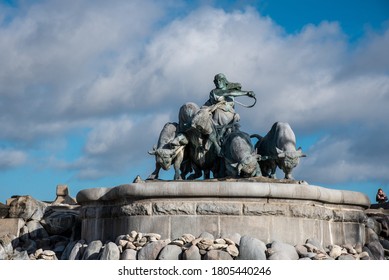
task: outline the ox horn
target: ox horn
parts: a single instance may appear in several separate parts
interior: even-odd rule
[[[158,146],[154,145],[152,150],[151,150],[147,152],[151,155],[155,155],[156,153],[157,147]]]

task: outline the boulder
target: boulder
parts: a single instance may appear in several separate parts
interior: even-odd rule
[[[108,242],[104,247],[101,254],[100,260],[119,260],[120,258],[120,254],[118,246],[114,243],[112,242]]]
[[[201,255],[199,251],[199,248],[195,245],[193,245],[190,247],[182,253],[182,256],[183,260],[201,260]]]
[[[69,260],[79,260],[83,254],[85,250],[84,243],[85,245],[85,240],[80,240],[76,242],[76,243],[72,249],[69,255]]]
[[[35,240],[47,238],[49,237],[49,235],[42,225],[41,225],[39,221],[35,220],[31,220],[26,223],[27,229],[28,227],[29,237],[34,240]]]
[[[162,249],[158,257],[158,260],[178,260],[182,259],[182,250],[180,246],[169,244]]]
[[[206,253],[204,256],[204,260],[233,260],[232,256],[228,253],[226,251],[218,250],[211,250],[207,252]]]
[[[239,260],[266,260],[266,256],[265,251],[266,251],[266,247],[265,243],[255,238],[246,235],[241,237],[239,247],[239,254],[237,258]]]
[[[63,211],[58,211],[50,210],[45,213],[45,214],[42,220],[40,221],[43,226],[50,235],[54,235],[63,234],[66,232],[70,232],[74,226],[77,220],[79,214],[78,212],[73,210]]]
[[[277,241],[273,241],[270,246],[270,247],[267,251],[269,256],[268,259],[271,260],[298,260],[299,256],[294,246],[293,246],[289,244]]]
[[[137,260],[137,251],[133,249],[125,249],[121,255],[120,260]]]
[[[138,251],[138,260],[156,260],[159,254],[163,247],[164,247],[171,242],[170,241],[169,239],[167,240],[160,240],[153,242],[147,243],[143,248]]]
[[[10,204],[9,213],[9,218],[21,218],[25,221],[34,220],[40,221],[42,219],[45,210],[47,206],[46,204],[42,202],[37,200],[30,196],[19,196],[14,198]]]
[[[103,245],[101,241],[99,240],[93,240],[95,241],[91,241],[86,248],[82,258],[84,260],[98,260],[100,256],[100,250],[101,250]]]

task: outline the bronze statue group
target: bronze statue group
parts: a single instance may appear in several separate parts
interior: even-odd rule
[[[210,92],[208,100],[200,107],[191,101],[181,106],[178,116],[178,122],[169,122],[165,124],[159,136],[158,142],[148,154],[155,155],[156,163],[156,168],[148,178],[149,180],[158,179],[160,169],[167,170],[173,165],[175,171],[174,180],[192,180],[202,177],[206,179],[212,178],[224,178],[228,177],[241,178],[264,176],[274,178],[277,166],[284,171],[286,179],[293,179],[291,173],[293,169],[299,162],[299,158],[305,156],[300,149],[295,149],[295,136],[288,123],[275,122],[268,134],[263,137],[256,134],[250,135],[240,130],[239,126],[240,116],[235,111],[235,102],[250,109],[256,104],[256,99],[253,91],[242,91],[240,83],[233,83],[228,81],[224,74],[219,73],[214,78],[215,88]],[[248,106],[234,100],[240,96],[247,96],[254,100],[253,104]],[[253,145],[250,139],[254,137],[258,139],[257,144]]]

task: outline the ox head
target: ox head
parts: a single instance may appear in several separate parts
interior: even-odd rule
[[[171,149],[164,149],[158,148],[158,150],[156,146],[154,146],[153,149],[148,152],[151,155],[155,155],[156,161],[164,170],[169,170],[171,166],[176,155],[175,150]]]
[[[255,154],[250,154],[245,157],[238,163],[231,164],[232,167],[236,168],[237,174],[239,177],[243,177],[246,178],[255,176],[257,171],[258,161],[260,159],[260,155],[253,153]]]
[[[281,150],[276,147],[277,155],[277,159],[281,161],[280,167],[284,172],[287,178],[291,177],[291,173],[293,169],[294,168],[298,165],[300,157],[306,157],[306,155],[302,153],[302,151],[301,147],[294,151],[285,151]]]

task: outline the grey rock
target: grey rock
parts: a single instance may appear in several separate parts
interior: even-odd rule
[[[383,215],[375,217],[375,219],[379,224],[380,222],[381,229],[380,236],[386,238],[388,238],[389,236],[389,217],[386,215]]]
[[[82,258],[84,260],[95,260],[99,259],[100,255],[100,252],[103,245],[101,241],[99,240],[94,240],[88,244]]]
[[[182,258],[181,253],[182,255],[182,250],[180,246],[169,244],[162,249],[158,257],[158,260],[179,260]]]
[[[239,260],[266,260],[266,256],[265,251],[266,251],[266,247],[265,243],[255,238],[250,237],[245,235],[241,237],[239,247],[239,254],[237,258]]]
[[[384,249],[389,250],[389,240],[384,239],[380,238],[379,240]]]
[[[223,236],[222,238],[226,238],[231,240],[236,244],[240,244],[241,235],[238,233],[234,233],[232,234],[228,234]]]
[[[112,242],[108,242],[104,247],[101,254],[100,260],[119,260],[120,258],[120,254],[118,246],[114,243]]]
[[[46,238],[50,237],[49,236],[49,235],[42,225],[41,225],[39,221],[35,220],[31,220],[26,223],[26,224],[29,233],[29,237],[34,240]]]
[[[204,260],[233,260],[232,256],[228,253],[226,251],[218,250],[211,250],[207,252],[206,253],[204,256]]]
[[[8,259],[8,255],[5,250],[3,246],[0,244],[0,260],[6,260]]]
[[[366,251],[364,251],[360,253],[359,252],[358,259],[363,260],[369,260],[371,259],[369,253]]]
[[[159,254],[163,247],[170,243],[170,240],[158,240],[158,241],[147,243],[143,248],[138,251],[138,260],[156,260]]]
[[[201,260],[201,255],[199,251],[199,249],[196,245],[192,245],[189,249],[183,252],[182,255],[183,260]]]
[[[377,234],[378,235],[379,235],[382,229],[382,226],[377,220],[370,217],[368,219],[367,217],[366,223],[366,227],[371,229],[375,231]]]
[[[78,216],[78,212],[74,211],[50,211],[49,213],[45,213],[45,214],[44,218],[40,221],[43,226],[49,234],[54,235],[61,234],[67,231],[70,231],[75,224]]]
[[[136,260],[137,258],[137,251],[133,249],[125,249],[121,255],[120,258],[120,260]]]
[[[325,252],[325,249],[324,249],[319,241],[313,238],[310,238],[306,240],[306,245],[310,244],[317,248],[317,250],[322,251],[320,252]]]
[[[216,238],[210,233],[206,232],[202,232],[198,237],[199,238],[207,239],[211,239],[213,240]]]
[[[295,249],[301,259],[302,258],[308,257],[308,254],[310,254],[310,252],[308,252],[308,250],[306,246],[301,245],[297,245],[296,244]]]
[[[273,241],[270,247],[267,251],[269,254],[268,260],[298,260],[299,256],[294,246],[293,246],[289,244],[277,241]]]
[[[122,239],[123,241],[126,237],[126,235],[120,235],[116,237],[115,242],[115,244],[118,246],[121,244],[119,243]]]
[[[375,241],[379,241],[379,238],[377,234],[373,229],[367,228],[365,229],[366,243],[369,243]]]
[[[335,259],[342,255],[342,248],[340,246],[336,245],[332,245],[331,247],[330,245],[330,249],[329,256]]]
[[[21,248],[22,250],[27,252],[29,254],[34,253],[37,249],[37,245],[35,241],[30,239],[28,240],[27,241],[22,243],[22,247]]]
[[[13,260],[28,260],[30,259],[28,254],[27,251],[23,251],[19,252],[20,251],[15,251],[11,258]]]
[[[384,260],[384,249],[380,242],[378,241],[373,241],[367,244],[366,245],[366,246],[370,251],[372,255],[371,256],[369,252],[369,254],[372,259],[377,260]]]
[[[20,196],[16,198],[10,203],[9,216],[11,218],[21,218],[25,221],[31,220],[31,219],[39,221],[42,219],[44,212],[46,208],[46,204],[33,198],[30,196]]]
[[[72,250],[77,242],[78,241],[72,241],[68,243],[65,248],[61,256],[61,260],[68,260],[70,256],[70,254],[72,251]]]
[[[69,255],[69,260],[79,260],[83,254],[85,250],[84,243],[85,245],[85,240],[80,240],[76,242],[76,243],[73,247]]]
[[[0,236],[0,244],[4,250],[7,255],[11,255],[13,252],[13,242],[14,238],[15,237],[8,234],[6,235]]]
[[[346,255],[341,255],[336,259],[339,260],[354,260],[356,259],[352,256],[354,255],[350,255],[348,254]]]

